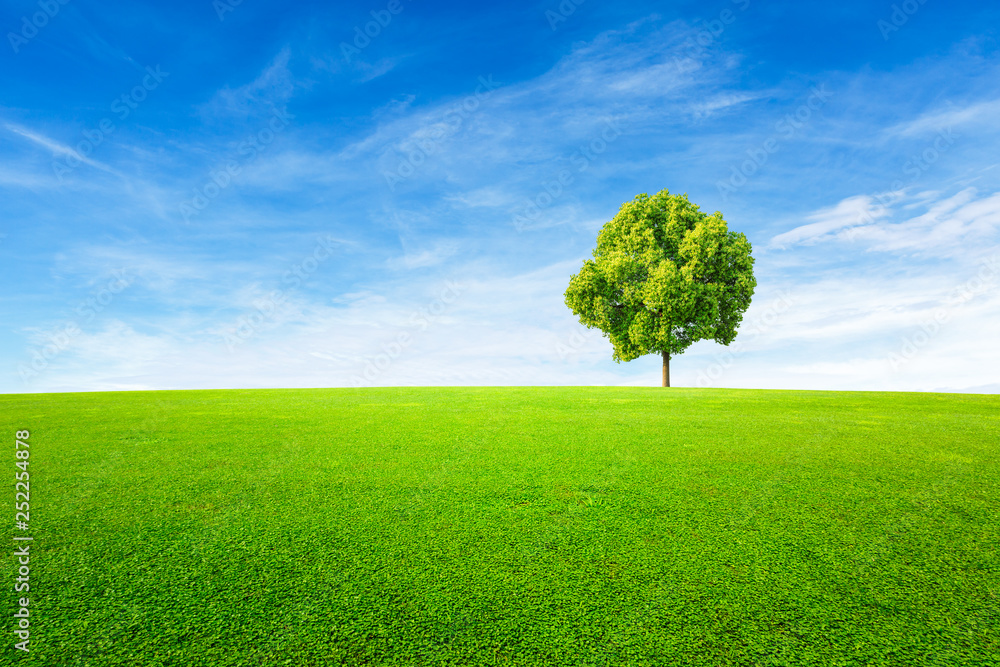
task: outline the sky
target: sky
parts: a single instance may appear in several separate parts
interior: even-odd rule
[[[583,328],[563,302],[569,279],[591,255],[599,229],[638,193],[684,193],[706,213],[718,212],[752,243],[758,287],[735,340],[729,347],[702,340],[670,362],[673,386],[798,389],[998,392],[1000,309],[1000,7],[996,3],[930,0],[807,3],[724,0],[713,2],[606,2],[575,0],[483,4],[401,0],[346,3],[233,0],[118,3],[80,0],[7,0],[0,11],[0,239],[0,393],[214,388],[439,385],[659,385],[661,360],[656,354],[618,365],[602,332]]]

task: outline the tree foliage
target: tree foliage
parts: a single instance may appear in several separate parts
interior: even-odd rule
[[[629,361],[649,353],[680,354],[696,341],[708,338],[725,345],[732,342],[756,287],[750,244],[743,233],[730,232],[721,213],[705,214],[684,195],[671,195],[664,189],[651,197],[644,193],[623,204],[616,216],[600,230],[592,259],[585,260],[581,271],[572,277],[564,301],[585,326],[602,330],[613,344],[615,362]]]

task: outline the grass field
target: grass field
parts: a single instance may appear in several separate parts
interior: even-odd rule
[[[437,388],[144,392],[0,396],[0,419],[10,448],[5,476],[14,481],[14,431],[30,428],[31,535],[31,652],[25,665],[494,665],[1000,665],[1000,396],[583,387],[579,388]],[[7,628],[14,628],[16,559],[8,557],[2,574]],[[14,521],[12,482],[5,502]],[[4,654],[16,657],[10,630]]]

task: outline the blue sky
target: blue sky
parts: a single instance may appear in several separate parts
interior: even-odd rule
[[[568,279],[591,253],[599,228],[637,193],[684,192],[707,213],[718,211],[753,243],[758,289],[734,345],[699,342],[671,363],[674,386],[882,390],[999,391],[1000,267],[1000,60],[995,2],[885,2],[800,3],[745,0],[704,3],[515,2],[491,5],[402,0],[353,4],[211,0],[159,4],[38,0],[3,3],[0,78],[0,271],[6,288],[0,296],[0,392],[191,388],[419,385],[659,385],[659,357],[614,364],[609,341],[579,325],[562,301]]]

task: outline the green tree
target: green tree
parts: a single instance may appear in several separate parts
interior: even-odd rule
[[[644,193],[623,204],[616,216],[600,230],[592,259],[585,260],[581,271],[572,277],[564,301],[585,326],[602,330],[613,344],[615,362],[629,361],[652,352],[663,355],[663,387],[669,387],[669,360],[700,339],[712,339],[726,346],[733,341],[756,286],[750,244],[744,234],[730,231],[721,213],[705,214],[684,195],[671,195],[665,189],[651,197]]]

